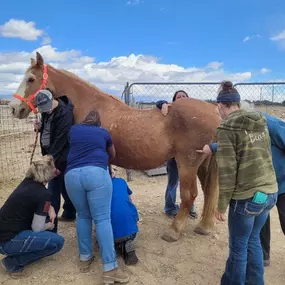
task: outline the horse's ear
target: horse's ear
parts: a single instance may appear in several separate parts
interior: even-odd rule
[[[44,61],[41,55],[39,54],[41,53],[36,52],[36,58],[37,62],[36,62],[38,67],[42,67],[44,65]]]
[[[37,63],[36,62],[34,58],[30,58],[31,62],[31,66],[33,66]]]

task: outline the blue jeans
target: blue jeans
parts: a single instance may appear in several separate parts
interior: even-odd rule
[[[264,285],[264,274],[263,253],[260,240],[260,233],[261,229],[264,225],[270,211],[276,203],[277,199],[277,193],[268,195],[267,202],[263,204],[258,204],[251,201],[251,199],[236,201],[238,200],[231,200],[230,204],[228,221],[229,235],[229,257],[227,261],[225,271],[221,280],[221,285]]]
[[[77,211],[77,238],[80,256],[80,260],[87,261],[93,257],[92,246],[92,220],[94,221],[96,230],[96,236],[99,246],[101,258],[103,262],[103,271],[109,271],[117,268],[116,254],[115,253],[112,227],[111,222],[111,210],[112,188],[112,182],[108,171],[100,167],[89,166],[69,170],[65,176],[65,181],[68,194],[74,205]]]
[[[169,160],[168,159],[167,166],[168,182],[165,194],[165,205],[164,210],[166,214],[171,215],[176,215],[179,209],[179,207],[176,203],[176,195],[177,189],[179,182],[179,178],[177,164],[174,158],[173,158]],[[195,206],[194,203],[190,211],[191,213],[191,211],[195,212]]]
[[[64,200],[63,208],[64,210],[62,216],[68,219],[75,219],[76,217],[76,211],[66,191],[64,179],[64,172],[61,172],[60,174],[51,180],[48,184],[48,189],[52,194],[51,200],[51,204],[54,208],[57,215],[60,209],[61,199],[61,195],[63,196]],[[55,222],[55,226],[53,230],[51,231],[56,232],[57,232],[58,226],[58,220],[56,217]]]
[[[3,259],[3,263],[6,268],[8,272],[18,272],[22,270],[25,266],[45,257],[52,255],[58,252],[63,248],[64,242],[64,238],[61,236],[51,232],[45,231],[36,233],[30,230],[26,230],[21,232],[9,241],[4,243],[0,243],[0,253],[7,256]]]

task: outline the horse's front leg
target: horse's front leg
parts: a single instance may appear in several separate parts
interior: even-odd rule
[[[165,231],[161,238],[168,242],[173,242],[179,239],[182,232],[185,228],[189,219],[189,213],[191,208],[198,193],[197,188],[197,167],[183,167],[185,168],[180,167],[179,169],[180,187],[180,191],[181,203],[180,208],[170,228]]]

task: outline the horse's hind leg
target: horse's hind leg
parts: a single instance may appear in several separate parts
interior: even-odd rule
[[[196,179],[197,171],[197,167],[181,166],[179,167],[180,189],[180,193],[181,203],[180,208],[170,228],[163,234],[161,238],[166,241],[169,242],[177,241],[180,237],[181,233],[184,229],[186,227],[189,216],[190,207],[191,208],[198,193],[197,190],[197,177]]]
[[[216,162],[214,156],[207,158],[202,165],[198,168],[198,176],[201,183],[201,186],[204,193],[204,205],[203,209],[202,218],[198,225],[195,227],[195,232],[199,234],[206,235],[210,233],[214,227],[214,214],[217,206],[218,196],[218,182],[217,167]]]

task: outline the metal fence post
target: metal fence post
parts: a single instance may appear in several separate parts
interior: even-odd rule
[[[130,87],[129,82],[127,82],[123,93],[124,95],[124,100],[127,105],[130,105]],[[132,170],[128,169],[126,169],[127,182],[129,182],[133,180],[132,175]]]

